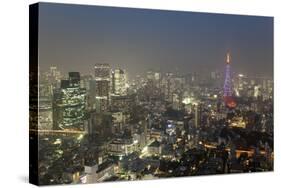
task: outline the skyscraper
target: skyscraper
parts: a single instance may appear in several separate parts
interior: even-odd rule
[[[99,112],[103,112],[108,110],[109,102],[110,84],[110,68],[109,64],[96,64],[94,68],[94,72],[96,84],[96,110]]]
[[[39,100],[38,115],[38,129],[52,129],[53,123],[53,115],[52,106],[52,102],[50,98],[51,97],[40,96]]]
[[[202,112],[202,108],[200,103],[195,103],[195,118],[194,116],[195,123],[194,123],[196,128],[199,128],[201,124],[201,118]]]
[[[69,83],[71,87],[80,87],[80,73],[78,72],[69,72]]]
[[[58,88],[59,86],[60,80],[62,76],[60,72],[57,68],[56,66],[51,66],[47,76],[48,78],[48,80],[51,84],[53,89],[54,88]]]
[[[115,69],[112,73],[112,89],[114,94],[119,95],[125,95],[126,93],[126,75],[124,70],[120,69]]]
[[[165,79],[164,77],[163,81],[165,100],[171,102],[172,102],[173,93],[174,87],[173,73],[169,73],[171,72],[165,74]]]
[[[59,129],[66,130],[64,129],[75,130],[84,130],[85,116],[86,96],[86,92],[84,88],[80,88],[80,74],[77,72],[69,72],[69,80],[61,80],[61,88],[57,89],[54,93],[53,111],[53,115],[54,129]]]
[[[95,80],[94,80],[92,75],[83,75],[82,77],[81,75],[80,86],[81,88],[85,88],[87,96],[87,109],[89,110],[93,110],[95,106]]]

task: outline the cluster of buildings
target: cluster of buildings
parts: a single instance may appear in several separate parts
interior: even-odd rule
[[[39,79],[39,122],[37,127],[40,141],[39,154],[40,167],[39,172],[42,184],[75,183],[90,183],[106,181],[145,179],[210,174],[261,171],[273,170],[273,86],[272,79],[260,77],[256,78],[240,74],[222,76],[217,70],[209,75],[201,75],[197,73],[185,74],[174,72],[147,71],[143,76],[138,75],[128,81],[125,69],[112,69],[109,64],[95,64],[92,75],[83,75],[78,72],[69,72],[67,77],[60,73],[56,67],[51,67],[47,72],[40,72]],[[227,76],[227,81],[222,79]],[[236,105],[230,105],[229,101]]]

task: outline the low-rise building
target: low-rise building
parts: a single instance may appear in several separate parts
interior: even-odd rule
[[[161,149],[162,151],[161,147],[161,143],[158,141],[156,140],[149,145],[148,146],[147,150],[149,155],[160,155],[161,153]]]
[[[126,155],[130,154],[136,150],[136,145],[133,141],[133,139],[125,139],[117,138],[119,139],[115,139],[109,143],[108,148],[108,152],[110,155],[117,156],[126,156]]]

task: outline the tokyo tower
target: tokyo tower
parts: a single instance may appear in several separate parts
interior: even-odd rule
[[[231,57],[229,51],[226,55],[226,62],[225,73],[224,88],[224,99],[225,105],[229,108],[235,108],[237,104],[235,100],[234,101],[233,92],[232,83],[231,68],[230,63],[231,65]]]

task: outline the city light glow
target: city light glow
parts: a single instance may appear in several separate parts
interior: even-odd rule
[[[223,174],[273,171],[274,163],[274,145],[273,140],[274,130],[273,95],[274,91],[272,53],[272,27],[273,19],[269,17],[218,15],[208,15],[201,13],[168,12],[157,10],[145,10],[71,5],[55,5],[41,3],[39,17],[30,29],[38,28],[31,33],[38,33],[40,40],[35,39],[36,45],[30,46],[38,51],[35,63],[31,61],[30,78],[30,144],[36,152],[31,161],[31,177],[38,179],[40,185],[95,183],[113,181],[127,181],[214,174]]]

